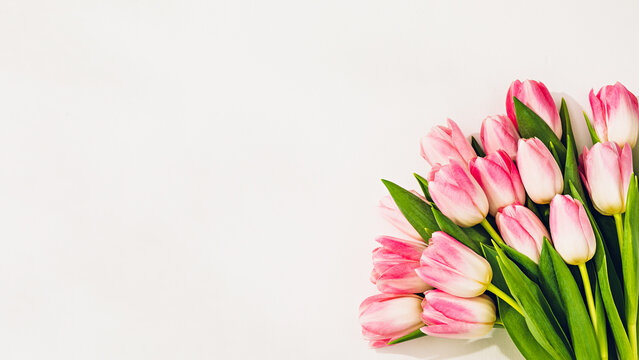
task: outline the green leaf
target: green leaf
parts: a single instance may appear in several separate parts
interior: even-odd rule
[[[566,317],[565,308],[561,298],[554,267],[546,244],[547,241],[544,237],[544,244],[540,256],[539,263],[540,275],[541,273],[539,284],[552,310],[563,329],[568,331],[568,323]]]
[[[496,251],[493,247],[483,244],[481,245],[484,258],[490,263],[493,274],[492,280],[492,284],[510,296],[510,291],[507,285],[500,268],[498,260],[498,255]]]
[[[539,360],[544,360],[552,358],[548,354],[533,337],[530,332],[523,316],[501,299],[497,298],[499,313],[501,320],[509,335],[521,353],[526,359]],[[493,274],[492,283],[494,285],[505,293],[511,295],[500,268],[497,251],[493,247],[482,244],[482,249],[484,256],[491,266]]]
[[[512,295],[522,308],[527,326],[530,332],[539,344],[550,354],[552,359],[572,359],[572,353],[567,339],[551,310],[538,285],[525,276],[523,272],[513,263],[497,245],[496,248],[500,268]]]
[[[600,287],[602,299],[607,316],[619,354],[622,359],[632,359],[632,353],[628,337],[617,308],[612,292],[608,273],[609,271],[606,253],[601,234],[592,214],[580,196],[574,185],[570,183],[572,196],[584,204],[584,208],[589,217],[595,236],[597,243],[596,251],[594,256],[595,266]]]
[[[574,151],[574,155],[577,156],[578,154],[576,150],[576,145],[575,141],[568,109],[564,98],[562,98],[559,113],[560,117],[562,121],[562,130],[563,128],[562,137],[562,143],[566,146],[567,152],[570,145]]]
[[[427,335],[424,333],[419,329],[418,329],[413,332],[404,336],[389,342],[388,344],[391,345],[411,340],[419,338]]]
[[[513,97],[515,110],[519,131],[522,138],[527,138],[538,137],[550,150],[550,144],[552,143],[560,159],[559,163],[563,165],[566,154],[566,149],[560,140],[542,118],[515,97]]]
[[[537,282],[540,277],[539,266],[532,260],[527,256],[514,249],[507,245],[503,244],[499,246],[506,254],[509,258],[515,262],[524,273],[525,275],[529,277],[532,281]]]
[[[577,359],[587,359],[598,360],[600,357],[596,335],[584,301],[570,270],[564,261],[554,248],[552,248],[547,240],[545,240],[544,246],[551,257],[562,301],[564,303],[574,351]]]
[[[553,157],[559,166],[559,168],[563,170],[564,166],[564,164],[561,160],[553,143],[550,143],[550,148],[549,146],[550,151],[553,156]]]
[[[498,299],[498,306],[500,315],[503,323],[511,339],[525,359],[532,360],[544,360],[551,359],[550,355],[534,338],[530,332],[523,316],[501,299]]]
[[[476,242],[483,244],[487,244],[487,245],[491,244],[491,239],[490,237],[484,228],[479,225],[478,225],[471,227],[467,228],[463,228],[467,235]]]
[[[465,245],[474,251],[478,254],[482,255],[480,244],[471,239],[463,230],[463,229],[454,223],[444,215],[437,209],[433,207],[431,210],[437,223],[439,228],[444,232],[456,239],[461,243]]]
[[[577,151],[569,115],[565,101],[562,97],[562,101],[560,111],[560,115],[565,125],[564,128],[564,135],[566,138],[566,157],[564,167],[564,194],[570,194],[569,182],[572,182],[583,199],[585,198],[585,194],[581,184],[577,160]]]
[[[583,113],[589,132],[594,146],[595,143],[601,142],[601,141],[596,133],[585,111]]]
[[[633,174],[630,182],[627,196],[626,211],[624,222],[624,234],[621,257],[622,257],[622,267],[624,283],[625,297],[625,310],[627,318],[626,325],[629,328],[633,323],[636,328],[637,310],[639,300],[639,296],[637,284],[637,252],[639,240],[639,191],[637,185],[637,177]]]
[[[471,137],[471,144],[473,148],[478,156],[482,157],[486,156],[486,154],[485,152],[479,144],[475,137]]]
[[[430,195],[428,187],[428,181],[417,173],[414,173],[415,178],[417,179],[425,198],[433,205],[433,201]]]
[[[420,235],[424,241],[430,238],[433,232],[439,230],[437,223],[431,209],[430,205],[414,194],[391,182],[386,180],[381,180],[387,188],[397,206],[408,221]]]

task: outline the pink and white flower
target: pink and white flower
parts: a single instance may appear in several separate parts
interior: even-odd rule
[[[550,236],[546,228],[540,220],[532,211],[525,207],[520,205],[510,205],[500,210],[497,214],[495,219],[501,235],[506,244],[527,256],[538,264],[544,237],[550,240]]]
[[[392,197],[389,195],[381,198],[379,205],[379,211],[382,217],[400,231],[414,239],[421,240],[421,237],[412,225],[408,221],[397,206]],[[411,190],[411,193],[419,197],[426,202],[427,200],[415,190]]]
[[[606,142],[604,143],[596,143],[589,151],[585,146],[580,158],[580,174],[585,185],[589,192],[595,208],[604,215],[610,215],[619,214],[625,212],[628,188],[633,171],[632,154],[630,145],[626,145],[622,148],[617,144],[613,142]]]
[[[422,293],[431,287],[418,277],[415,271],[420,265],[421,254],[426,247],[426,243],[421,240],[405,240],[387,236],[377,238],[377,242],[382,246],[375,249],[372,256],[373,260],[373,268],[371,276],[371,281],[376,285],[380,292],[393,294],[412,293]]]
[[[536,203],[541,204],[548,204],[556,194],[562,193],[564,185],[563,175],[556,161],[546,146],[537,138],[531,138],[529,139],[520,139],[518,144],[517,163],[522,181],[526,191],[531,199]]]
[[[523,204],[526,198],[524,188],[517,168],[509,156],[505,151],[499,150],[497,152],[490,154],[483,158],[478,157],[471,161],[469,165],[470,172],[483,190],[488,200],[490,214],[495,215],[502,207],[514,204]]]
[[[421,156],[432,166],[437,164],[442,165],[448,164],[451,160],[455,160],[465,165],[477,155],[468,141],[454,121],[447,119],[448,127],[441,126],[437,126],[431,129],[429,133],[421,139]]]
[[[423,308],[422,319],[426,325],[420,329],[427,335],[446,338],[469,339],[481,337],[487,335],[493,327],[496,320],[496,308],[494,303],[489,297],[485,295],[469,298],[463,298],[452,295],[440,290],[431,290],[426,292],[422,305]]]
[[[595,96],[593,89],[589,92],[589,98],[593,114],[593,118],[592,125],[600,140],[604,142],[608,141],[612,141],[621,146],[627,143],[633,148],[636,144],[639,133],[639,108],[637,98],[634,94],[629,91],[620,83],[618,82],[614,85],[603,86]]]
[[[434,203],[436,204],[440,211],[458,225],[465,227],[473,226],[481,222],[487,215],[489,208],[488,200],[484,192],[477,182],[470,174],[465,166],[456,161],[452,161],[447,165],[442,166],[436,165],[430,172],[427,179],[429,183],[429,191]]]
[[[596,249],[596,242],[594,233],[588,216],[581,202],[568,195],[558,195],[552,201],[550,207],[550,213],[549,222],[555,248],[567,264],[576,265],[583,264],[589,260],[594,256]]]
[[[517,122],[513,97],[515,97],[532,110],[548,124],[557,137],[561,139],[562,133],[562,128],[561,121],[558,110],[550,93],[544,84],[540,82],[532,80],[525,80],[523,81],[515,80],[511,85],[508,91],[506,102],[507,113],[509,117],[517,127]]]
[[[416,295],[410,294],[399,295],[385,294],[379,294],[367,298],[361,304],[359,310],[359,318],[363,335],[373,348],[377,348],[387,346],[389,342],[411,333],[419,329],[424,325],[421,319],[422,305],[421,307],[422,298]]]
[[[421,258],[421,266],[416,271],[419,277],[432,286],[459,297],[474,297],[483,293],[492,280],[492,270],[489,263],[483,258],[444,232],[438,231],[433,233],[429,245],[424,251]]]
[[[483,120],[480,133],[480,138],[485,151],[488,154],[494,153],[500,150],[505,151],[513,161],[516,157],[517,149],[517,144],[520,137],[517,128],[507,116],[503,115],[496,115],[492,116],[489,116]]]

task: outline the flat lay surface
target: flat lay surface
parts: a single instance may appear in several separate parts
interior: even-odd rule
[[[0,4],[0,201],[0,358],[17,359],[521,359],[503,328],[475,341],[426,338],[375,351],[362,339],[357,314],[362,299],[377,292],[369,280],[375,237],[400,234],[382,220],[375,207],[386,191],[379,178],[389,179],[406,188],[417,188],[412,172],[424,175],[429,167],[419,153],[419,139],[433,126],[453,118],[466,134],[478,134],[481,121],[488,115],[505,114],[506,91],[513,79],[541,79],[557,99],[565,96],[571,115],[578,120],[583,109],[589,112],[588,90],[621,81],[634,93],[639,93],[638,2],[529,2],[358,1],[145,1],[80,2],[10,1]],[[589,142],[584,122],[574,121],[578,147]]]

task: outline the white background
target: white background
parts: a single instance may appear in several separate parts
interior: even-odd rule
[[[570,96],[572,105],[587,105],[587,91],[620,80],[633,91],[639,91],[639,6],[638,2],[532,1],[314,1],[7,1],[0,3],[0,326],[0,359],[482,359],[519,358],[503,329],[473,342],[426,338],[378,351],[368,349],[360,334],[356,312],[361,299],[376,292],[369,282],[370,254],[377,234],[398,234],[378,218],[375,207],[384,190],[382,177],[413,188],[412,172],[426,173],[426,164],[419,156],[418,138],[450,116],[469,134],[477,132],[484,116],[503,112],[507,87],[514,78],[543,80],[552,91]]]

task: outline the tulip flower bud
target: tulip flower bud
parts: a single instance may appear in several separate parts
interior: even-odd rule
[[[469,165],[470,171],[472,175],[484,191],[488,201],[490,213],[494,215],[503,207],[512,204],[524,204],[525,200],[525,191],[517,168],[511,159],[505,151],[499,150],[498,152],[490,154],[483,158],[478,157],[471,161]]]
[[[437,126],[431,129],[429,133],[421,139],[421,156],[432,166],[437,164],[444,165],[449,163],[451,159],[456,160],[465,165],[477,155],[468,141],[454,121],[447,119],[448,127],[441,126]]]
[[[506,105],[508,117],[517,125],[513,97],[515,97],[532,110],[540,117],[544,120],[560,140],[562,135],[562,128],[560,116],[554,101],[548,90],[544,84],[540,82],[532,80],[527,80],[523,81],[515,80],[511,85],[507,94]]]
[[[622,150],[615,142],[607,142],[603,143],[596,143],[589,151],[585,146],[580,158],[580,174],[593,202],[594,207],[601,213],[605,215],[610,215],[619,214],[625,212],[626,206],[626,198],[631,177],[633,170],[632,155],[630,145],[625,145]]]
[[[526,191],[531,199],[536,203],[541,204],[548,204],[556,194],[561,194],[564,186],[563,176],[559,167],[556,161],[546,146],[537,138],[532,138],[528,139],[520,139],[518,144],[517,163],[522,181]]]
[[[595,97],[593,89],[589,94],[589,98],[593,114],[593,119],[592,124],[598,136],[601,141],[612,141],[621,146],[627,143],[632,147],[635,146],[639,132],[639,109],[637,97],[625,88],[621,83],[617,82],[616,84],[602,87]]]
[[[381,216],[400,231],[414,239],[422,240],[420,235],[408,221],[399,209],[390,195],[384,197],[380,200],[379,209]],[[413,190],[410,192],[419,197],[426,202],[428,201],[417,192]]]
[[[465,166],[456,161],[452,161],[447,165],[443,166],[435,165],[428,176],[429,191],[434,203],[436,204],[440,211],[458,225],[464,227],[468,227],[473,226],[481,222],[487,215],[489,208],[488,201],[485,194],[477,182],[470,174]]]
[[[376,348],[387,346],[389,342],[401,337],[409,334],[420,328],[424,325],[421,320],[422,307],[421,306],[422,298],[416,295],[410,294],[399,295],[383,294],[379,294],[374,296],[369,297],[362,302],[359,309],[359,317],[364,337],[369,341],[371,347]]]
[[[426,247],[426,243],[421,240],[405,240],[386,236],[382,236],[376,240],[382,246],[377,248],[373,252],[373,269],[371,277],[371,281],[376,285],[380,292],[392,294],[421,293],[425,291],[431,287],[418,277],[415,271],[420,265],[421,254]]]
[[[520,205],[510,205],[500,210],[497,214],[495,220],[502,236],[506,244],[532,259],[536,263],[538,263],[543,243],[544,236],[550,240],[550,236],[547,230],[541,221],[532,211],[525,207]]]
[[[596,248],[596,242],[594,233],[588,216],[580,201],[574,199],[568,195],[558,195],[551,201],[549,219],[550,225],[550,229],[553,239],[554,247],[567,264],[576,265],[583,264],[589,260],[594,256]]]
[[[505,151],[513,161],[516,157],[517,149],[517,143],[520,137],[516,128],[512,121],[505,115],[496,115],[485,118],[482,123],[480,134],[481,141],[487,154],[495,153],[499,150]]]
[[[444,232],[438,231],[433,233],[429,245],[422,254],[420,267],[416,269],[417,274],[427,283],[450,294],[461,297],[474,297],[483,293],[491,282],[492,278],[492,271],[488,262],[471,250]]]
[[[487,335],[493,327],[496,320],[496,307],[492,300],[486,294],[471,298],[465,298],[454,296],[440,290],[431,290],[426,292],[422,305],[423,308],[422,319],[426,326],[421,329],[426,335],[446,338],[467,339],[477,338]]]

